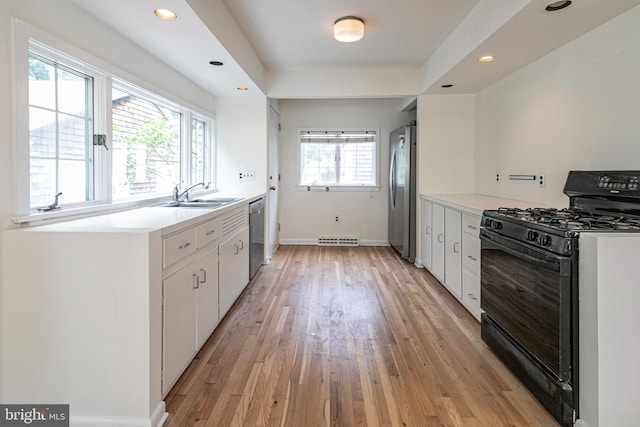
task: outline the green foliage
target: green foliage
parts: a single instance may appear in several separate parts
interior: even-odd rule
[[[135,134],[128,138],[127,145],[128,154],[127,157],[127,175],[129,182],[133,182],[136,167],[134,155],[132,153],[136,148],[142,146],[146,150],[147,158],[155,161],[147,161],[146,168],[146,176],[147,180],[151,180],[155,176],[162,176],[157,167],[158,162],[169,164],[176,153],[172,143],[178,138],[177,131],[171,127],[166,117],[159,116],[152,119],[145,121],[138,129]]]
[[[32,80],[50,80],[49,66],[41,61],[30,57],[29,60],[29,78]]]

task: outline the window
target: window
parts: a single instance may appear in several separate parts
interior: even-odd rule
[[[92,101],[93,85],[92,77],[61,64],[53,58],[45,58],[32,51],[29,57],[29,159],[30,181],[30,208],[49,204],[54,196],[64,188],[66,203],[78,203],[92,200],[94,194],[92,185],[93,167],[92,157],[93,113]]]
[[[180,169],[181,147],[181,130],[182,114],[170,108],[135,95],[131,91],[114,86],[112,92],[113,150],[112,173],[112,194],[114,200],[147,195],[169,194],[174,186],[181,181]]]
[[[377,132],[373,130],[299,130],[300,150],[300,185],[307,186],[350,186],[354,187],[371,186],[377,186]]]
[[[60,216],[109,209],[111,205],[133,204],[171,196],[173,187],[180,183],[185,187],[198,183],[213,184],[214,171],[213,119],[205,113],[135,84],[123,78],[121,71],[20,21],[16,21],[15,33],[16,141],[16,221],[33,221],[35,213],[43,217]],[[51,204],[58,193],[62,193],[59,200],[60,210],[40,215],[40,210]]]

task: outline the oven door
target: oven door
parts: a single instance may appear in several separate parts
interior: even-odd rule
[[[480,234],[481,242],[481,307],[499,328],[525,352],[540,363],[560,381],[571,381],[571,323],[572,261],[570,257],[556,255],[510,238],[498,235],[490,230],[482,229]]]

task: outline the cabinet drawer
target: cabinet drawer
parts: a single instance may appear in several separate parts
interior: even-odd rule
[[[163,267],[166,268],[196,251],[196,243],[197,241],[195,228],[191,228],[166,238],[163,241]]]
[[[480,304],[480,280],[478,276],[473,274],[464,269],[462,277],[462,301],[476,318],[480,318],[481,309]]]
[[[476,237],[472,237],[464,234],[462,244],[462,261],[463,267],[467,269],[474,274],[480,276],[480,240]]]
[[[477,238],[479,236],[481,217],[465,213],[462,213],[462,231],[467,234],[472,235]]]
[[[206,246],[219,240],[222,234],[222,224],[220,219],[216,218],[198,226],[196,229],[197,249],[200,249]]]

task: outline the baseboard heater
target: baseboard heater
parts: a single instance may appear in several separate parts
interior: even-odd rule
[[[318,237],[318,246],[359,246],[359,241],[357,237]]]

